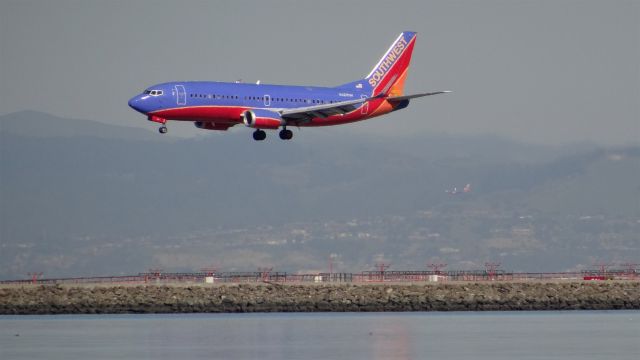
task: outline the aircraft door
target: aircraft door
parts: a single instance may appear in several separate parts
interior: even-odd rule
[[[271,100],[270,95],[264,95],[264,105],[266,106],[270,106],[270,104]]]
[[[367,115],[369,107],[369,103],[368,102],[364,102],[361,109],[361,114]],[[369,96],[365,95],[361,95],[362,100],[363,99],[365,99]]]
[[[186,105],[186,94],[185,87],[182,85],[175,85],[176,92],[177,96],[176,101],[177,99],[177,105]]]

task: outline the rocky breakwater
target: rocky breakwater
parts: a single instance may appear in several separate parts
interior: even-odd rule
[[[12,286],[0,287],[0,314],[76,314],[121,313],[264,312],[351,312],[374,311],[460,311],[517,310],[640,309],[640,282],[574,282],[570,283],[487,283],[391,285],[387,284],[365,285],[290,285],[271,284],[143,286]]]

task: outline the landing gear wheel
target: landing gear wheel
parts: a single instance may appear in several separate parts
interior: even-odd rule
[[[292,139],[293,135],[292,131],[287,129],[284,129],[280,131],[279,134],[280,139],[284,140],[288,140]]]
[[[255,130],[253,134],[253,139],[257,141],[261,141],[266,139],[266,134],[264,131],[260,130]]]
[[[159,133],[164,134],[165,134],[169,131],[168,130],[166,126],[163,126],[159,128]]]

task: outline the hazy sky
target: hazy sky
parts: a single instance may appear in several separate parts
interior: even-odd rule
[[[332,86],[363,77],[403,29],[419,32],[406,87],[407,92],[452,90],[456,93],[414,100],[409,108],[389,116],[347,126],[307,131],[349,131],[381,136],[442,132],[454,134],[496,134],[527,142],[556,144],[586,140],[604,144],[639,143],[640,131],[640,1],[559,1],[468,1],[158,1],[28,1],[0,0],[0,115],[29,108],[67,117],[96,120],[113,124],[156,128],[127,106],[127,100],[151,84],[177,80],[261,81],[265,83],[303,84]],[[191,126],[170,126],[173,133],[191,134]]]

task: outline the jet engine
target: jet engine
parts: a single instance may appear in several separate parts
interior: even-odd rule
[[[281,126],[285,125],[285,121],[281,117],[279,113],[272,111],[260,109],[254,109],[252,110],[248,110],[242,113],[241,118],[244,124],[248,127],[260,129],[276,129]]]

